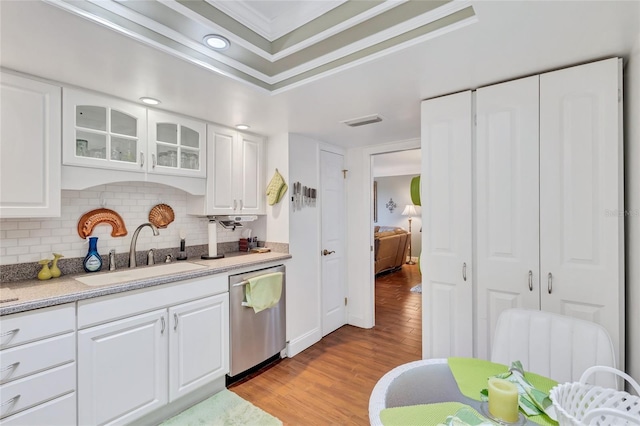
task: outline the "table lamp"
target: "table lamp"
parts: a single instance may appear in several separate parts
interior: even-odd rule
[[[406,205],[401,215],[408,216],[409,223],[409,234],[411,234],[411,227],[412,216],[413,216],[417,215],[415,207],[413,204],[409,204],[411,205]],[[416,263],[412,260],[411,241],[411,235],[409,237],[409,261],[406,262],[406,264],[413,265]]]

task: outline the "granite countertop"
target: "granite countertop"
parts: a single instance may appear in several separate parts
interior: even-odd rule
[[[196,258],[180,262],[172,262],[181,264],[190,263],[204,267],[186,272],[174,273],[153,277],[97,286],[89,286],[75,279],[83,277],[105,275],[114,272],[103,272],[88,274],[69,275],[44,281],[38,279],[0,284],[1,299],[17,297],[18,300],[0,303],[0,316],[102,296],[189,279],[202,277],[248,267],[289,259],[292,255],[285,253],[267,252],[269,253],[242,253],[226,254],[224,258],[212,260],[203,260]],[[162,263],[149,267],[142,266],[137,268],[152,268],[167,264]],[[121,269],[114,273],[125,270]]]

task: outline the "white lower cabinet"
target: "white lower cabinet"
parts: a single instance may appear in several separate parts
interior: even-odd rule
[[[170,402],[190,392],[194,389],[214,379],[225,375],[229,369],[229,355],[228,344],[220,344],[229,341],[229,329],[228,325],[229,311],[228,294],[226,293],[169,308],[169,317],[172,324],[169,334],[169,398]]]
[[[37,424],[58,425],[76,425],[76,371],[75,304],[67,304],[2,317],[0,327],[0,425],[33,425]]]
[[[229,370],[229,304],[226,275],[191,280],[78,302],[78,377],[78,421],[80,425],[128,424],[159,409],[202,386],[223,378]]]
[[[67,426],[76,424],[76,393],[70,393],[37,406],[31,409],[23,411],[10,417],[4,418],[0,423],[4,426],[32,426],[36,425],[59,426]]]
[[[167,404],[167,332],[167,312],[163,309],[90,328],[78,332],[78,389],[79,425],[125,424]]]

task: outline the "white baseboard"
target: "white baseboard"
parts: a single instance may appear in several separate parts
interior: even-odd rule
[[[287,356],[291,358],[321,340],[322,334],[320,329],[317,328],[310,331],[299,337],[292,340],[287,343]]]

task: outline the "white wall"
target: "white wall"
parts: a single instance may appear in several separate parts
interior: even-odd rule
[[[186,215],[187,193],[182,190],[155,183],[131,182],[103,185],[83,190],[62,190],[61,218],[15,219],[0,219],[0,261],[2,265],[33,262],[47,258],[51,259],[53,252],[60,253],[67,258],[84,257],[88,249],[88,240],[82,239],[77,232],[78,220],[87,212],[104,206],[115,211],[122,217],[128,232],[124,237],[111,238],[112,227],[103,223],[94,228],[92,235],[98,237],[98,252],[106,255],[110,249],[115,249],[117,253],[124,253],[129,251],[132,235],[138,225],[149,221],[149,212],[154,205],[161,203],[168,204],[174,210],[175,220],[165,229],[159,229],[160,235],[155,238],[150,229],[145,229],[140,232],[136,249],[140,251],[156,248],[165,248],[178,247],[180,243],[180,230],[185,230],[187,246],[207,244],[207,219]],[[231,242],[240,238],[240,230],[230,231],[218,226],[218,242]],[[266,234],[266,222],[264,218],[258,221],[245,224],[253,229],[253,235],[263,240]]]
[[[292,211],[291,194],[287,193],[287,203],[289,210],[289,250],[292,256],[287,272],[287,319],[289,343],[289,356],[293,356],[321,339],[321,297],[320,274],[320,213],[318,207],[306,207],[300,210]],[[300,135],[290,134],[288,138],[289,152],[289,186],[298,181],[304,186],[319,188],[319,142]]]
[[[369,329],[375,325],[373,255],[372,249],[373,243],[372,190],[372,155],[410,149],[420,148],[420,139],[414,139],[369,147],[355,148],[348,150],[346,159],[347,177],[347,254],[348,262],[347,275],[349,304],[348,309],[348,324]]]
[[[412,178],[417,175],[405,175],[401,176],[376,177],[374,178],[377,183],[378,199],[378,220],[374,225],[387,226],[396,226],[408,230],[409,228],[408,216],[403,216],[402,213],[406,205],[413,204],[410,195],[410,186]],[[411,226],[411,251],[412,257],[417,258],[421,250],[421,237],[420,230],[422,227],[421,206],[415,206],[417,216],[413,216]],[[397,206],[391,213],[386,205],[391,198]]]
[[[640,34],[638,34],[634,50],[628,61],[625,70],[624,90],[625,148],[625,208],[627,215],[625,222],[626,246],[626,311],[627,319],[626,340],[627,344],[626,361],[626,371],[637,380],[640,380]]]
[[[267,205],[266,214],[267,212],[267,241],[284,242],[289,242],[289,204],[287,200],[290,196],[292,191],[291,182],[289,178],[289,141],[288,134],[284,133],[269,137],[266,146],[266,185],[271,181],[276,168],[283,177],[289,188],[281,201],[273,206]]]

